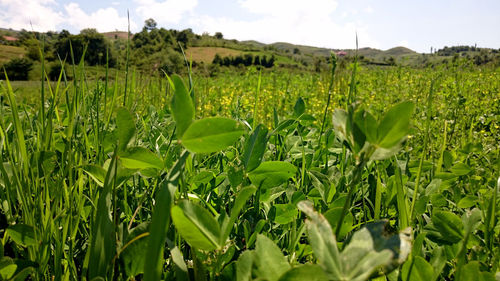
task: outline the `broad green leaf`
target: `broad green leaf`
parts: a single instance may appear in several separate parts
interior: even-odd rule
[[[35,239],[35,232],[34,227],[24,224],[18,224],[10,226],[9,226],[6,231],[6,235],[7,235],[17,244],[24,247],[33,246],[35,246],[37,243]]]
[[[315,211],[314,210],[311,202],[307,201],[302,201],[297,204],[298,208],[308,216],[306,223],[308,239],[318,263],[330,280],[342,280],[343,277],[341,272],[342,268],[340,254],[337,247],[337,243],[331,227],[325,217]]]
[[[260,164],[256,169],[249,173],[249,177],[251,181],[254,185],[265,189],[277,186],[282,184],[294,176],[297,170],[295,166],[287,162],[277,161],[268,161]]]
[[[181,252],[180,251],[178,247],[173,247],[175,248],[171,249],[170,253],[172,257],[172,261],[174,262],[176,274],[177,276],[177,280],[189,280],[188,273],[188,269]]]
[[[198,205],[186,200],[182,200],[177,206],[172,207],[171,212],[172,219],[175,226],[179,233],[187,242],[190,246],[203,250],[210,251],[221,247],[219,241],[221,234],[220,228],[218,223],[212,215],[205,209]]]
[[[335,207],[337,208],[332,208],[323,214],[325,218],[326,218],[330,225],[334,225],[335,226],[338,222],[340,218],[342,211],[343,207]],[[351,212],[347,212],[343,221],[343,224],[340,231],[339,235],[339,239],[341,239],[347,235],[352,229],[353,221],[354,220],[353,216]]]
[[[460,200],[457,205],[460,208],[469,208],[475,205],[475,204],[478,200],[477,196],[471,195],[467,195]]]
[[[246,170],[247,171],[251,171],[258,167],[261,163],[267,144],[267,134],[268,130],[261,124],[259,124],[252,133],[247,139],[245,143],[243,159],[243,164]]]
[[[181,78],[177,75],[172,75],[172,82],[174,86],[174,93],[171,102],[171,108],[174,119],[176,123],[176,128],[178,139],[181,139],[186,131],[193,121],[195,114],[193,102],[184,83]]]
[[[441,235],[444,240],[450,243],[457,243],[463,238],[464,234],[464,227],[462,221],[458,216],[451,212],[446,211],[436,210],[432,216],[432,224]]]
[[[282,275],[279,281],[301,281],[305,280],[312,281],[327,281],[328,279],[322,269],[318,265],[310,264],[306,264],[290,269],[286,273]]]
[[[208,184],[215,176],[214,172],[210,171],[201,171],[192,178],[190,180],[192,183],[197,184]]]
[[[463,176],[469,174],[472,170],[469,166],[463,163],[457,163],[451,167],[451,171],[454,175],[459,176]]]
[[[390,148],[394,146],[400,142],[407,134],[409,130],[410,119],[413,112],[414,106],[413,102],[403,102],[391,108],[384,116],[380,122],[378,128],[377,132],[378,138],[378,145],[384,148]]]
[[[472,261],[467,264],[459,268],[457,273],[455,274],[458,275],[457,281],[495,281],[495,277],[492,273],[488,272],[481,272],[480,268],[481,264],[477,261]]]
[[[121,163],[125,168],[130,169],[145,169],[152,168],[160,170],[163,168],[163,163],[161,159],[153,153],[147,149],[143,147],[134,147],[127,149],[120,157]]]
[[[106,170],[103,168],[99,166],[95,165],[86,165],[82,167],[85,172],[100,186],[102,187],[103,186],[106,174]]]
[[[236,280],[239,281],[251,281],[252,279],[252,272],[254,256],[255,255],[254,251],[247,250],[242,253],[238,259],[236,266]]]
[[[148,239],[149,233],[147,232],[149,224],[147,223],[142,223],[131,230],[126,239],[123,243],[120,256],[121,257],[126,275],[130,278],[134,277],[144,272],[144,264],[146,260],[146,251],[148,247]]]
[[[241,210],[245,205],[246,201],[255,193],[256,189],[255,187],[246,187],[241,190],[236,197],[235,201],[230,214],[230,218],[227,222],[222,225],[221,230],[221,235],[222,233],[220,244],[224,245],[229,236],[234,224],[237,220],[239,214]]]
[[[263,235],[259,234],[257,237],[255,252],[254,267],[255,265],[254,272],[258,278],[264,279],[270,281],[277,281],[283,273],[284,274],[290,267],[290,266],[286,258],[283,254],[280,249],[272,240],[267,237]]]
[[[342,141],[346,141],[350,143],[350,138],[346,125],[349,118],[348,114],[345,110],[339,109],[335,109],[334,113],[333,114],[332,123],[337,137]]]
[[[304,100],[300,97],[299,97],[296,102],[294,106],[294,117],[298,117],[302,115],[305,111],[305,105]]]
[[[370,275],[378,268],[390,264],[394,256],[393,252],[387,248],[375,249],[375,242],[371,232],[365,227],[355,232],[348,244],[341,253],[343,276],[347,277],[346,280],[367,280]]]
[[[364,134],[366,136],[366,140],[372,144],[376,144],[377,140],[377,132],[378,124],[375,118],[367,111],[360,111],[360,114],[356,114],[355,117],[355,121],[358,126]]]
[[[118,146],[120,151],[124,151],[127,146],[135,133],[135,123],[133,118],[129,110],[123,107],[117,108],[116,119]]]
[[[298,214],[298,210],[294,205],[290,204],[274,204],[271,208],[270,212],[269,213],[269,217],[275,222],[281,224],[287,224],[292,222],[296,219]]]
[[[400,274],[402,281],[428,281],[433,280],[434,276],[434,271],[432,266],[423,258],[419,256],[415,256],[413,260],[408,260],[403,266]]]
[[[29,280],[28,276],[32,274],[39,265],[31,261],[19,259],[13,259],[9,257],[0,257],[0,280],[12,280],[16,281]]]
[[[244,132],[244,131],[238,122],[230,119],[219,117],[212,117],[210,118],[206,118],[193,122],[187,129],[182,138],[182,144],[190,151],[196,153],[211,153],[220,151],[228,147],[236,142]]]

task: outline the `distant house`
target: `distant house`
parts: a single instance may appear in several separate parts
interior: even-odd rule
[[[10,36],[0,36],[0,43],[10,43],[18,41],[20,39]]]
[[[343,57],[347,55],[347,52],[343,51],[340,51],[336,52],[336,55],[340,57]]]

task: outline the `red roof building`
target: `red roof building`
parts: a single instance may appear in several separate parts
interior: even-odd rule
[[[19,40],[20,39],[10,36],[0,36],[3,37],[5,41],[14,42]]]

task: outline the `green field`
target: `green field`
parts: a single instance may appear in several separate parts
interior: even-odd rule
[[[14,58],[18,58],[23,57],[26,51],[21,47],[2,45],[0,45],[0,64],[4,63]]]
[[[0,81],[0,155],[0,184],[1,280],[193,280],[498,280],[500,268],[500,199],[500,69],[459,60],[432,68],[396,66],[378,67],[344,63],[323,72],[290,72],[282,68],[234,70],[226,67],[213,77],[195,74],[162,76],[114,70],[107,75],[102,68],[78,66],[65,68],[72,80],[42,81]]]

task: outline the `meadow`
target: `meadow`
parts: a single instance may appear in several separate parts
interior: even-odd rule
[[[241,73],[223,69],[214,77],[192,74],[151,76],[120,72],[92,75],[83,64],[67,67],[57,81],[23,82],[0,81],[0,152],[2,159],[0,166],[0,280],[338,280],[500,280],[500,249],[499,198],[500,180],[500,69],[461,61],[425,68],[394,66],[376,67],[338,62],[332,58],[329,72],[315,73],[249,68]]]

